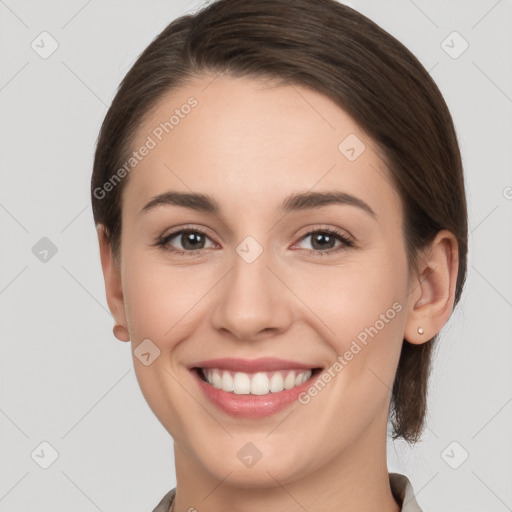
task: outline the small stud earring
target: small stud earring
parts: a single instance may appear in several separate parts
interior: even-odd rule
[[[417,332],[421,335],[425,334],[424,333],[423,327],[422,329],[420,326],[417,330]]]

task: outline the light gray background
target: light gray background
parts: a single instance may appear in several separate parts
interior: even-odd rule
[[[120,81],[144,47],[175,17],[197,8],[201,3],[181,0],[66,0],[0,0],[0,214],[1,230],[0,273],[0,511],[150,511],[175,482],[172,440],[145,403],[135,378],[129,345],[119,342],[112,335],[113,320],[107,307],[89,196],[93,152],[98,129]],[[412,449],[403,443],[389,443],[389,469],[408,474],[424,512],[500,512],[512,509],[512,389],[510,320],[512,316],[511,256],[512,210],[512,4],[510,0],[451,1],[403,0],[357,0],[349,3],[403,42],[428,69],[444,94],[455,122],[465,165],[470,227],[469,274],[463,300],[444,329],[431,382],[428,425],[423,442]],[[60,47],[44,60],[30,46],[43,30],[49,32]],[[48,237],[58,250],[45,264],[31,250],[42,237]],[[470,46],[458,59],[447,55],[446,44],[459,51],[463,41],[447,37],[456,30]],[[41,443],[46,440],[59,454],[48,470],[39,466],[51,453]]]

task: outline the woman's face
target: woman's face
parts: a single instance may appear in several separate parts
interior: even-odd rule
[[[130,331],[137,380],[150,407],[175,440],[176,461],[191,472],[250,486],[288,482],[342,461],[367,462],[372,450],[384,448],[390,395],[408,315],[416,295],[408,278],[400,200],[370,139],[343,110],[322,95],[298,86],[276,86],[256,79],[203,76],[169,94],[142,123],[132,149],[139,153],[123,193],[121,255],[122,298],[117,319]],[[209,367],[213,385],[202,380],[196,367]],[[179,194],[208,196],[217,210],[205,200],[184,197]],[[307,382],[308,369],[318,369]]]

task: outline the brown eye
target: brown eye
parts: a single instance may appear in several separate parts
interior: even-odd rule
[[[338,231],[323,229],[319,230],[311,231],[301,238],[301,242],[311,237],[311,244],[312,249],[304,249],[315,255],[320,255],[331,254],[345,249],[354,245],[352,241]],[[342,242],[336,246],[336,241]]]
[[[196,229],[183,229],[169,234],[159,239],[157,245],[164,247],[168,251],[181,254],[186,253],[196,254],[196,252],[206,248],[205,244],[209,239],[203,231]]]

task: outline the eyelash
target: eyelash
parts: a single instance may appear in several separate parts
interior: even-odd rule
[[[301,237],[300,241],[312,235],[320,233],[331,235],[339,239],[342,243],[342,245],[336,248],[318,251],[314,250],[302,249],[315,256],[325,256],[340,252],[354,246],[354,242],[335,229],[331,228],[329,229],[318,229],[310,231]],[[166,246],[170,240],[179,235],[185,233],[198,233],[208,238],[209,238],[206,232],[199,228],[183,228],[164,236],[158,237],[153,245],[157,246],[169,252],[179,255],[195,256],[203,249],[192,251],[185,251],[177,249],[170,249]]]

